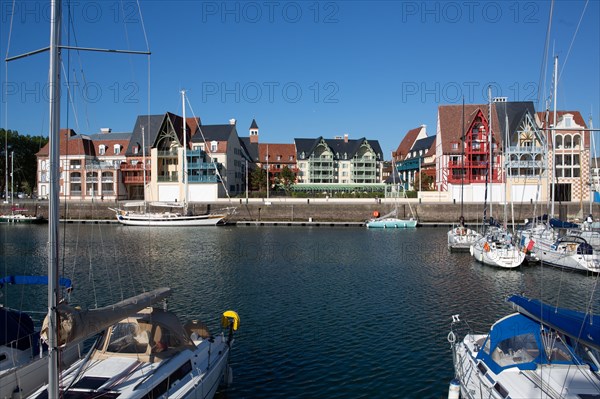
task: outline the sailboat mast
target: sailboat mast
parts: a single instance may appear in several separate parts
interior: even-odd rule
[[[182,114],[183,124],[182,128],[183,132],[183,176],[184,194],[183,198],[184,204],[184,214],[187,214],[188,177],[187,172],[187,141],[186,124],[185,101],[185,90],[181,90],[182,100]]]
[[[592,215],[592,208],[595,185],[594,178],[592,171],[592,165],[594,160],[595,146],[594,134],[593,127],[592,114],[590,111],[589,121],[588,123],[590,131],[590,151],[589,149],[590,155],[589,157],[590,161],[589,173],[590,185],[590,190],[589,211],[589,215]]]
[[[461,226],[464,225],[464,177],[466,172],[465,161],[465,129],[464,124],[465,108],[464,97],[463,95],[462,103],[462,107],[461,128],[462,132],[461,155],[461,162],[462,166],[461,171],[461,207],[460,220]]]
[[[57,330],[58,324],[58,232],[59,208],[60,146],[60,47],[61,4],[60,0],[51,0],[50,38],[49,51],[49,145],[50,174],[49,205],[48,213],[49,225],[48,274],[48,318],[49,322],[48,345],[48,374],[49,380],[47,393],[49,398],[59,398],[58,373],[59,360]]]
[[[491,86],[488,86],[488,117],[489,151],[490,156],[489,163],[490,189],[489,197],[490,199],[490,219],[493,215],[492,211],[493,207],[492,197],[493,189],[493,146],[492,113]]]
[[[142,146],[143,168],[143,185],[144,209],[144,213],[148,212],[147,211],[146,192],[146,161],[145,140],[145,127],[141,125],[142,133]]]
[[[552,149],[552,172],[551,195],[551,209],[548,221],[554,217],[555,188],[556,172],[556,157],[554,153],[555,149],[555,145],[557,118],[557,89],[558,81],[557,83],[558,61],[558,56],[555,56],[554,65],[554,75],[553,79],[554,83],[553,106],[553,110]]]

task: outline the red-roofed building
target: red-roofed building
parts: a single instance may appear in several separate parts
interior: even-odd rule
[[[125,161],[125,150],[129,144],[131,133],[111,133],[110,129],[102,129],[100,134],[86,135],[78,135],[73,129],[60,129],[60,194],[62,198],[81,200],[112,200],[126,198],[126,191],[121,179],[120,164]],[[38,173],[38,195],[42,198],[49,194],[49,143],[37,153]]]

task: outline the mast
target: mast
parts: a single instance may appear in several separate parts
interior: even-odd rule
[[[144,207],[144,213],[148,212],[147,211],[146,192],[146,162],[145,141],[145,128],[142,124],[141,128],[142,130],[142,145],[143,167],[143,185]]]
[[[48,346],[48,376],[49,380],[47,392],[49,398],[59,398],[58,369],[59,356],[58,349],[58,311],[57,307],[58,301],[58,232],[59,210],[60,142],[60,51],[61,0],[51,0],[50,38],[49,53],[49,153],[50,185],[48,217],[49,221],[48,278],[48,317],[49,323]]]
[[[594,193],[595,186],[593,178],[594,178],[592,171],[592,165],[594,160],[593,156],[595,152],[595,146],[594,133],[593,128],[592,113],[590,112],[589,120],[588,125],[589,123],[590,135],[590,157],[589,155],[590,163],[589,167],[590,189],[589,211],[589,215],[592,215],[592,208]]]
[[[266,152],[266,164],[267,178],[266,197],[268,200],[269,198],[269,187],[270,183],[269,172],[269,147],[267,143]]]
[[[462,133],[461,154],[461,162],[462,166],[461,171],[461,205],[460,222],[461,226],[464,226],[464,176],[466,172],[465,161],[465,137],[464,120],[465,110],[464,95],[462,101],[462,106],[461,129]]]
[[[187,214],[188,177],[187,172],[187,140],[186,125],[185,102],[185,90],[181,90],[182,100],[183,136],[183,176],[184,194],[183,198],[184,206],[184,214],[188,215]]]
[[[552,141],[552,171],[551,194],[551,209],[549,217],[548,222],[554,217],[555,187],[556,173],[556,156],[554,153],[555,149],[555,145],[557,118],[557,84],[558,60],[558,56],[555,56],[554,65],[554,78],[553,76],[554,83],[553,106],[553,118]]]
[[[11,179],[11,201],[10,199],[11,207],[11,214],[15,213],[14,212],[14,163],[14,151],[11,151],[11,171],[10,175]]]
[[[490,187],[490,219],[493,215],[492,211],[493,207],[492,197],[493,189],[493,145],[492,112],[491,87],[492,86],[488,86],[488,117],[489,151],[490,156],[489,165]]]

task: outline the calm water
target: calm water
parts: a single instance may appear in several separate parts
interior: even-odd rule
[[[216,330],[221,312],[232,308],[240,314],[241,322],[232,357],[234,386],[219,394],[221,398],[446,398],[448,382],[453,376],[451,353],[446,339],[452,315],[458,313],[475,329],[484,330],[497,319],[512,311],[503,298],[512,293],[521,293],[581,309],[585,308],[596,288],[597,278],[538,266],[509,270],[500,270],[476,264],[468,254],[449,254],[446,248],[446,228],[421,228],[413,230],[370,230],[358,228],[302,227],[236,227],[173,229],[154,229],[104,225],[60,225],[65,237],[63,269],[77,287],[70,300],[85,307],[102,306],[139,292],[162,286],[174,288],[168,304],[183,319],[202,319]],[[2,274],[46,274],[47,226],[0,226]],[[9,287],[0,301],[7,305],[28,310],[45,310],[46,295],[45,288]]]

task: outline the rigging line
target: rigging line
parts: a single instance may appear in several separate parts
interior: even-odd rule
[[[582,11],[581,15],[572,39],[568,50],[560,72],[558,77],[558,81],[559,81],[566,66],[567,61],[575,40],[577,34],[584,16],[586,10],[589,2],[589,0],[587,0]]]
[[[552,25],[552,21],[554,4],[554,0],[551,2],[545,41],[543,53],[542,62],[538,86],[538,93],[537,104],[539,108],[542,95],[545,96],[546,86],[546,81],[548,54],[550,35]],[[543,86],[543,90],[541,92],[539,89],[540,85]]]
[[[68,99],[73,111],[73,117],[75,120],[75,125],[77,132],[80,128],[76,110],[75,107],[75,102],[72,94],[70,80],[67,78],[66,84],[68,96]],[[63,71],[64,76],[68,76],[63,62],[61,62],[61,68]],[[68,113],[69,107],[67,107],[67,121],[68,119]],[[76,81],[76,77],[75,75],[75,79]]]
[[[8,58],[8,53],[9,55],[11,41],[13,24],[15,12],[16,0],[13,0],[13,2],[11,12],[11,13],[8,36],[6,53],[5,54],[5,58]]]
[[[145,27],[143,16],[139,0],[136,1],[138,7],[141,25],[145,41],[146,47],[147,52],[149,53],[150,51],[147,34]]]

